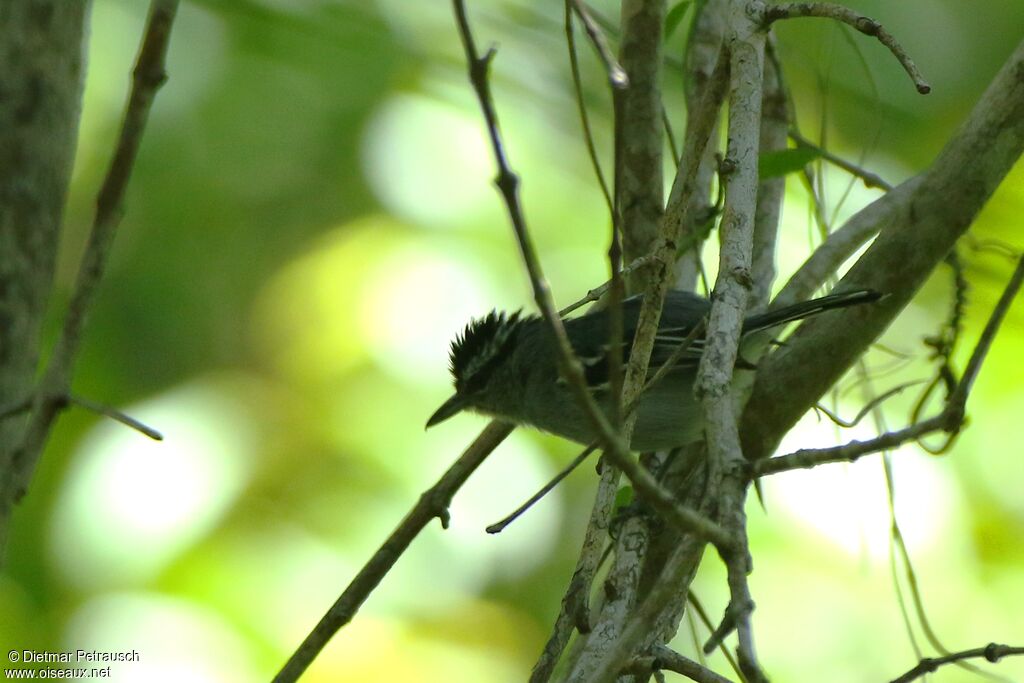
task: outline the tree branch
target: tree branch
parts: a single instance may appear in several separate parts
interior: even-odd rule
[[[443,528],[447,528],[449,520],[448,507],[455,493],[486,458],[515,428],[510,424],[494,419],[477,438],[433,486],[422,494],[417,502],[394,531],[353,579],[336,601],[307,636],[274,678],[272,683],[291,683],[296,682],[332,637],[351,620],[370,594],[379,584],[420,532],[435,518],[439,519]]]
[[[0,224],[0,399],[6,404],[16,397],[31,397],[38,369],[42,325],[53,281],[65,201],[73,166],[81,105],[84,69],[83,59],[88,7],[84,2],[68,3],[57,12],[49,0],[28,0],[5,4],[0,29],[0,71],[3,75],[3,96],[0,100]],[[19,474],[11,464],[25,428],[27,409],[6,412],[0,416],[0,557],[4,546],[11,506],[2,493]]]
[[[609,255],[613,272],[621,255],[620,246],[629,260],[648,254],[655,239],[663,211],[662,193],[663,109],[661,90],[662,40],[666,7],[665,0],[625,0],[621,6],[620,58],[630,83],[629,89],[614,92],[615,112],[615,211],[612,242]],[[593,627],[569,676],[570,681],[588,680],[592,669],[617,636],[635,600],[637,572],[646,542],[645,521],[633,516],[625,521],[619,531],[610,569],[604,581],[603,601]],[[612,288],[608,303],[610,340],[608,357],[610,392],[615,399],[613,414],[624,443],[630,443],[637,416],[635,411],[623,412],[622,407],[635,403],[643,387],[647,373],[631,362],[623,382],[621,347],[613,341],[622,338],[622,287]],[[631,290],[641,289],[648,281],[642,271],[630,279]],[[627,465],[649,477],[645,465],[630,458]],[[658,484],[658,495],[671,507],[679,506]],[[618,459],[614,458],[603,467],[619,466]],[[602,482],[606,475],[615,478],[614,473],[602,472]]]
[[[1014,655],[1024,655],[1024,647],[1014,647],[991,643],[985,647],[966,650],[950,654],[942,657],[922,659],[916,666],[897,678],[892,680],[891,683],[908,683],[935,671],[941,666],[971,658],[983,658],[994,664],[1004,657]]]
[[[159,431],[124,413],[110,406],[71,394],[60,396],[50,397],[60,411],[72,403],[89,411],[116,421],[154,440],[159,441],[163,440],[163,436]],[[0,408],[0,420],[28,412],[32,407],[33,403],[32,399],[25,399]]]
[[[1024,149],[1024,41],[1003,66],[956,135],[949,142],[928,171],[884,196],[855,216],[873,216],[861,222],[870,228],[881,227],[879,236],[839,284],[842,289],[872,289],[891,295],[872,307],[856,307],[816,317],[803,323],[779,350],[761,361],[752,396],[744,413],[742,430],[745,456],[754,460],[771,454],[780,439],[891,322],[965,231]]]
[[[602,471],[578,560],[568,587],[562,599],[556,622],[540,657],[532,670],[529,683],[547,683],[572,634],[573,627],[583,635],[591,631],[589,602],[592,585],[606,545],[608,526],[618,489],[619,469],[606,466]]]
[[[769,301],[776,273],[777,238],[785,186],[785,175],[760,181],[757,191],[757,203],[754,223],[751,274],[753,286],[749,308],[753,309],[765,307]],[[759,150],[761,154],[775,152],[786,148],[788,129],[790,125],[786,94],[780,65],[773,59],[767,59],[764,66],[762,117],[760,125]]]
[[[937,430],[943,430],[952,435],[958,433],[964,423],[967,398],[999,329],[1024,281],[1024,256],[1022,256],[990,317],[982,334],[969,360],[963,376],[949,396],[942,412],[937,416],[903,429],[886,433],[867,441],[854,441],[835,447],[819,449],[803,449],[784,456],[759,460],[752,465],[752,472],[755,477],[799,469],[807,469],[823,464],[838,462],[853,462],[865,455],[891,449]]]
[[[565,0],[564,25],[571,74],[576,102],[585,146],[600,189],[604,197],[610,215],[614,218],[614,204],[609,187],[599,160],[593,136],[584,96],[575,39],[575,32],[573,22],[573,12],[574,4],[573,0]],[[594,43],[601,55],[606,47],[603,43]],[[611,67],[606,66],[609,70],[609,82],[614,84]],[[603,42],[603,34],[595,34],[601,37]],[[584,21],[590,19],[589,14]],[[595,40],[593,34],[590,39]],[[616,66],[620,72],[621,67]]]
[[[829,18],[845,23],[863,34],[875,37],[890,50],[913,81],[919,94],[928,94],[931,88],[907,53],[891,34],[878,22],[841,5],[821,2],[793,2],[767,5],[764,17],[769,24],[778,20],[805,17]]]
[[[656,646],[650,655],[636,659],[630,669],[642,674],[662,670],[672,671],[698,683],[732,683],[728,679],[664,646]]]
[[[758,155],[761,125],[766,32],[761,30],[754,4],[743,0],[733,0],[730,13],[731,34],[729,42],[731,82],[728,137],[729,145],[725,162],[730,170],[725,179],[725,207],[720,227],[720,257],[706,341],[696,380],[696,392],[702,403],[709,464],[709,486],[719,499],[718,519],[732,534],[735,545],[728,551],[718,550],[727,568],[730,601],[724,624],[735,626],[739,638],[738,655],[740,668],[751,683],[766,681],[756,658],[750,619],[754,605],[746,578],[752,567],[747,541],[744,507],[747,485],[742,476],[743,460],[736,410],[732,390],[732,378],[751,284],[751,269],[758,182]]]
[[[616,120],[616,194],[622,221],[624,255],[627,262],[650,253],[657,237],[659,224],[664,210],[662,170],[663,135],[661,79],[663,32],[666,0],[624,0],[621,4],[622,24],[620,43],[620,58],[629,80],[629,87],[617,94],[619,103]],[[633,290],[639,290],[646,283],[645,279],[633,278]]]
[[[700,109],[706,92],[711,89],[719,94],[719,107],[724,96],[727,77],[726,60],[721,59],[723,38],[727,23],[726,14],[728,2],[717,1],[697,3],[693,27],[688,41],[683,68],[683,86],[687,110],[685,139],[691,137],[694,124],[704,124],[696,114]],[[716,117],[709,137],[711,144],[706,145],[701,155],[694,180],[694,187],[690,197],[690,205],[681,212],[691,219],[682,226],[683,241],[687,246],[676,263],[675,287],[687,291],[696,290],[699,276],[705,293],[710,291],[701,257],[701,248],[706,237],[711,231],[705,228],[714,218],[713,205],[709,203],[712,184],[717,171],[718,148],[717,142],[717,106],[715,112]],[[675,160],[681,165],[685,154]],[[712,79],[717,79],[718,83],[712,83]]]
[[[571,5],[573,10],[583,24],[588,37],[604,66],[610,86],[615,90],[628,87],[630,83],[627,71],[615,58],[601,29],[591,16],[588,8],[582,0],[567,0]]]
[[[60,335],[36,392],[29,421],[9,461],[0,466],[0,532],[2,538],[13,505],[23,496],[42,453],[52,425],[60,409],[58,398],[69,394],[74,362],[80,343],[87,315],[95,299],[123,210],[124,193],[136,158],[142,135],[156,92],[166,79],[165,63],[170,34],[178,4],[178,0],[152,0],[144,35],[133,73],[132,85],[113,159],[98,196],[95,218]]]

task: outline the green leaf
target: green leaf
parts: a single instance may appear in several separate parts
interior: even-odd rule
[[[820,151],[810,147],[797,147],[799,148],[762,153],[759,158],[759,179],[765,179],[782,176],[802,169],[809,163],[821,156]]]
[[[687,10],[694,0],[682,0],[669,11],[666,16],[664,26],[664,31],[665,41],[671,37],[682,22]]]
[[[614,506],[614,510],[619,510],[627,506],[633,501],[634,493],[631,486],[623,486],[617,491]]]

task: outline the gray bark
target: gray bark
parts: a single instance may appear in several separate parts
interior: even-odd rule
[[[86,20],[90,4],[87,0],[22,0],[0,3],[0,406],[5,407],[29,398],[40,354],[40,331],[53,281],[62,217],[74,160],[83,86]],[[10,474],[9,466],[24,417],[19,415],[0,420],[0,482]],[[0,529],[6,528],[6,520],[0,520]]]
[[[770,455],[784,434],[841,376],[894,319],[963,234],[1024,151],[1024,41],[1004,65],[970,115],[928,170],[892,192],[890,200],[882,199],[860,212],[872,214],[880,231],[878,238],[837,286],[844,289],[870,288],[891,295],[877,306],[853,308],[806,322],[788,341],[786,347],[771,355],[760,367],[753,392],[743,418],[744,454],[753,459]],[[875,213],[875,204],[885,205],[889,210]],[[856,215],[849,223],[859,222]]]

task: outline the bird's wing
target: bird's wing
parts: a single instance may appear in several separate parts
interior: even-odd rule
[[[668,361],[672,360],[671,373],[695,367],[699,362],[704,343],[703,337],[691,340],[680,350],[696,323],[703,319],[711,305],[705,298],[688,292],[670,291],[668,295],[654,343],[647,374],[648,380]],[[567,321],[566,325],[572,329],[575,350],[583,365],[588,386],[594,390],[605,390],[608,385],[608,341],[607,317],[599,311]],[[621,348],[623,367],[628,364],[637,328],[642,297],[638,295],[623,301],[623,331]]]

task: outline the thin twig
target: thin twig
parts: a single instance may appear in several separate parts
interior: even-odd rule
[[[650,655],[636,658],[622,673],[634,672],[639,674],[654,673],[665,670],[681,674],[687,678],[698,683],[732,683],[728,679],[663,645],[659,645],[652,648]]]
[[[892,52],[914,83],[919,94],[928,94],[932,89],[907,53],[891,34],[878,22],[846,7],[836,4],[820,2],[793,2],[768,5],[765,10],[765,19],[768,24],[778,20],[805,17],[813,17],[828,18],[845,23],[863,34],[875,37]]]
[[[559,311],[559,315],[563,317],[583,306],[589,303],[598,301],[611,288],[612,280],[608,280],[600,285],[588,291],[584,297],[564,308]],[[634,272],[653,263],[654,257],[650,255],[646,255],[638,258],[622,269],[622,276],[627,277]]]
[[[89,400],[80,396],[66,394],[62,396],[50,397],[49,401],[53,402],[59,410],[69,404],[74,404],[87,410],[114,420],[156,441],[161,441],[164,437],[159,431],[124,413],[110,406]],[[32,399],[24,399],[0,410],[0,420],[26,412],[32,407],[33,403]]]
[[[341,595],[307,636],[273,680],[273,683],[293,683],[301,676],[335,633],[351,621],[358,609],[396,563],[416,536],[435,518],[439,519],[443,527],[447,528],[449,521],[448,507],[454,494],[492,451],[510,434],[515,426],[494,419],[477,438],[433,486],[423,493],[417,502],[394,531],[352,580]]]
[[[496,534],[502,532],[506,527],[517,519],[552,490],[566,477],[585,461],[596,448],[596,443],[588,446],[583,450],[567,465],[561,470],[545,485],[511,513],[497,522],[486,527],[485,531],[489,534]]]
[[[886,181],[878,175],[842,158],[825,148],[815,144],[801,134],[797,129],[793,128],[788,133],[789,138],[800,147],[812,149],[822,158],[850,174],[862,180],[865,186],[869,188],[878,188],[888,191],[896,187]]]
[[[984,647],[966,650],[950,654],[942,657],[922,659],[916,666],[897,678],[892,680],[891,683],[908,683],[935,671],[941,666],[971,658],[983,658],[989,662],[994,664],[1004,657],[1015,655],[1024,655],[1024,647],[1015,647],[993,643]]]
[[[710,618],[702,603],[691,588],[687,593],[687,601],[691,608],[688,612],[696,612],[701,622],[709,632],[713,632],[715,627]],[[735,659],[732,653],[723,643],[719,648],[719,651],[729,664],[732,669],[740,679],[742,683],[746,683],[746,680]],[[705,656],[703,650],[696,641],[698,633],[694,632],[695,645],[700,656]]]
[[[603,14],[596,8],[591,5],[584,3],[583,5],[586,9],[589,15],[593,18],[595,25],[601,28],[609,35],[615,38],[619,37],[618,26],[613,21]],[[685,69],[682,59],[673,54],[664,54],[663,59],[664,65],[680,71]]]
[[[908,640],[915,656],[919,659],[923,659],[923,654],[915,634],[903,588],[899,578],[899,568],[897,564],[897,556],[895,550],[895,533],[890,533],[889,553],[889,568],[897,604]],[[887,491],[887,498],[891,522],[896,522],[893,531],[898,528],[898,521],[895,516],[893,498],[889,485],[891,480],[889,476],[891,470],[884,458],[882,463],[886,477]]]
[[[663,106],[661,115],[662,123],[665,133],[666,139],[666,143],[671,154],[674,163],[678,165],[680,158],[681,150],[679,149],[675,134],[666,108]]]
[[[589,8],[580,0],[568,0],[572,5],[573,9],[583,24],[591,43],[601,59],[605,69],[610,86],[614,89],[619,90],[629,87],[629,79],[625,71],[615,58],[601,29],[591,16]]]
[[[564,327],[555,307],[529,234],[518,194],[519,179],[509,165],[491,96],[488,77],[489,66],[496,52],[492,49],[480,57],[470,30],[463,0],[452,0],[460,36],[467,57],[469,77],[481,107],[498,170],[496,184],[502,195],[522,256],[530,277],[536,303],[555,340],[559,367],[569,386],[598,436],[605,453],[630,479],[638,495],[644,498],[670,523],[697,534],[720,547],[727,548],[732,540],[719,526],[702,515],[677,503],[642,466],[630,457],[628,450],[588,390],[581,364],[575,356]]]
[[[950,402],[954,403],[961,412],[964,407],[969,393],[979,373],[986,355],[994,340],[999,328],[1024,280],[1024,256],[1021,256],[1005,290],[996,305],[970,358],[959,383],[950,398]]]
[[[820,404],[814,408],[823,413],[835,424],[840,427],[849,429],[855,426],[876,407],[889,398],[898,394],[910,387],[920,385],[928,380],[919,380],[901,384],[875,397],[862,408],[852,420],[846,421],[836,413]]]
[[[607,450],[618,451],[623,459],[629,458],[624,447],[588,391],[582,367],[574,353],[563,324],[554,305],[549,286],[544,276],[529,233],[519,196],[519,179],[510,166],[500,131],[496,112],[490,90],[489,67],[497,51],[493,47],[481,57],[478,51],[469,24],[463,0],[452,0],[460,37],[468,63],[468,76],[481,108],[498,171],[495,183],[503,198],[518,245],[531,282],[535,301],[556,342],[558,365],[569,386],[600,437],[601,443]]]
[[[980,239],[969,233],[964,236],[964,241],[968,247],[975,251],[989,251],[1006,257],[1014,261],[1021,257],[1022,250],[998,239]]]
[[[134,67],[132,84],[113,159],[98,195],[94,220],[59,337],[36,391],[31,414],[22,439],[11,460],[9,477],[0,493],[0,520],[5,520],[10,507],[24,494],[41,455],[51,427],[60,410],[60,397],[68,396],[74,364],[82,337],[86,319],[96,297],[123,211],[124,195],[140,146],[144,129],[157,91],[166,80],[165,64],[170,35],[179,0],[152,0],[139,53]]]
[[[630,106],[645,89],[647,85],[641,72],[639,81],[633,78],[637,73],[635,59],[626,59],[623,68],[631,86],[627,89],[612,87],[613,119],[614,180],[610,243],[607,251],[611,276],[607,302],[608,320],[606,360],[610,397],[610,420],[616,433],[627,446],[630,442],[633,420],[623,418],[623,348],[624,324],[622,303],[625,297],[625,281],[621,273],[625,240],[629,240],[634,235],[636,210],[631,203],[643,204],[644,196],[631,196],[623,171],[628,148],[625,142],[626,116]],[[613,456],[598,465],[609,479],[617,479],[617,457]],[[606,517],[592,520],[597,531],[608,531],[614,507],[607,507]],[[587,616],[585,627],[590,628],[589,594],[591,589],[588,584],[586,604],[578,604],[577,618]],[[630,57],[622,47],[630,32],[629,25],[624,25],[624,37],[620,44],[620,51],[624,57]],[[647,252],[630,249],[634,257]],[[603,607],[597,621],[599,625],[605,611]],[[638,121],[640,128],[644,128],[644,121]],[[603,556],[598,562],[598,568],[604,560]],[[582,3],[576,2],[578,10]]]
[[[575,98],[579,115],[586,149],[610,214],[614,217],[614,207],[610,190],[598,157],[584,97],[572,18],[572,0],[565,0],[565,31]]]
[[[759,460],[752,465],[752,476],[759,477],[799,469],[809,469],[820,465],[838,462],[854,462],[865,455],[871,454],[894,448],[928,433],[945,428],[947,421],[944,413],[937,416],[903,429],[889,432],[868,440],[862,441],[855,440],[838,446],[818,449],[802,449],[783,456]]]
[[[889,512],[891,523],[891,533],[890,554],[894,556],[891,564],[896,582],[897,592],[902,593],[896,574],[895,550],[898,550],[903,566],[913,606],[915,610],[919,625],[929,643],[943,657],[951,654],[950,650],[944,646],[932,626],[926,611],[923,597],[906,540],[896,517],[895,494],[895,479],[893,473],[891,454],[885,453],[882,460],[886,481]],[[1012,681],[992,672],[987,671],[966,661],[952,662],[959,668],[997,683],[1013,683]],[[920,659],[924,659],[919,649],[909,623],[909,615],[904,613],[903,617],[908,629],[908,633],[916,655]],[[906,610],[905,602],[901,598],[900,605],[902,610]]]
[[[90,411],[114,420],[156,441],[163,441],[162,433],[125,413],[107,405],[92,401],[81,396],[70,394],[67,399],[72,403]]]
[[[915,422],[919,420],[934,391],[940,386],[944,387],[947,395],[955,389],[956,381],[952,358],[958,346],[963,329],[964,316],[967,306],[967,294],[969,286],[958,250],[954,248],[947,256],[945,260],[953,276],[952,302],[948,316],[936,334],[924,338],[923,343],[931,349],[929,361],[937,365],[934,376],[915,404],[911,413],[911,420]],[[955,435],[948,435],[942,445],[937,448],[919,439],[918,446],[934,455],[945,453],[955,441]]]

